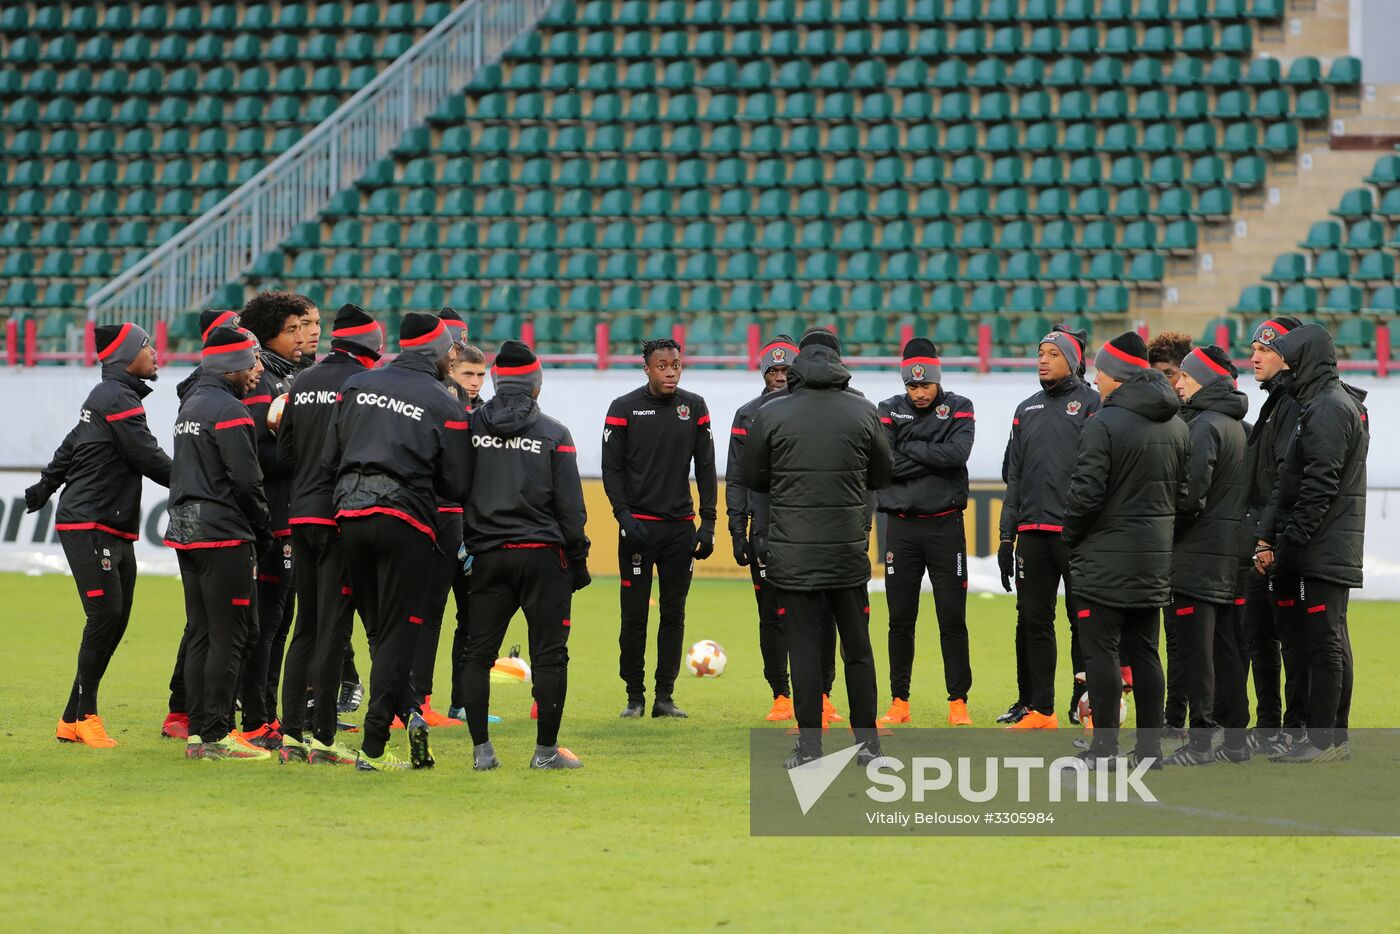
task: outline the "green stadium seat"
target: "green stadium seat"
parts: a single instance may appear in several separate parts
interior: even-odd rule
[[[1385,239],[1385,228],[1381,222],[1373,220],[1361,220],[1354,223],[1349,227],[1345,246],[1347,250],[1366,252],[1383,249]]]
[[[1353,56],[1342,56],[1333,60],[1328,70],[1324,83],[1330,87],[1343,88],[1353,87],[1360,84],[1362,80],[1362,64],[1360,59]]]
[[[1379,288],[1374,292],[1366,310],[1386,315],[1395,315],[1400,314],[1400,287],[1386,285]]]
[[[1322,73],[1320,64],[1315,57],[1305,56],[1293,60],[1284,79],[1284,84],[1299,87],[1308,87],[1317,86],[1322,83]]]
[[[1339,250],[1322,252],[1316,256],[1311,269],[1307,274],[1307,278],[1316,280],[1337,279],[1348,279],[1350,272],[1350,259],[1349,255]]]

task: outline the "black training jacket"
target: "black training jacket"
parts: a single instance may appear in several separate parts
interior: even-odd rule
[[[463,525],[464,506],[461,502],[439,498],[436,522],[437,535],[453,540],[460,538],[465,539],[465,531]],[[466,391],[450,378],[445,378],[442,384],[461,408],[464,416],[469,416],[473,409]]]
[[[717,489],[714,446],[708,409],[702,397],[679,387],[672,396],[655,397],[644,386],[613,400],[606,415],[603,435],[602,470],[605,491],[616,516],[627,510],[639,519],[694,520],[696,509],[690,493],[690,466],[693,459],[700,504],[699,513],[702,523],[713,527],[716,519]]]
[[[337,476],[333,496],[338,519],[381,514],[396,517],[436,541],[439,501],[462,502],[470,480],[468,425],[462,406],[438,378],[435,363],[419,353],[400,354],[389,365],[353,375],[343,384],[324,454],[326,467]]]
[[[1291,374],[1285,371],[1262,384],[1268,396],[1247,439],[1246,460],[1249,487],[1247,528],[1242,550],[1252,557],[1255,544],[1265,537],[1264,527],[1274,528],[1276,521],[1268,513],[1272,502],[1280,468],[1296,428],[1300,408],[1297,399],[1288,390]]]
[[[766,510],[767,495],[746,488],[741,477],[743,456],[751,424],[760,406],[777,397],[782,391],[765,391],[736,410],[730,435],[727,458],[725,495],[728,526],[732,537],[746,540],[749,536],[749,522],[756,514]]]
[[[1299,418],[1280,471],[1275,492],[1276,529],[1266,529],[1265,539],[1287,549],[1301,549],[1301,575],[1359,589],[1363,583],[1363,553],[1366,500],[1366,460],[1369,448],[1369,420],[1364,404],[1365,392],[1340,382],[1332,340],[1320,325],[1304,325],[1278,338],[1274,345],[1291,367],[1290,389],[1300,404]]]
[[[874,406],[858,394],[846,391],[851,376],[835,351],[822,345],[803,347],[789,372],[789,391],[762,405],[750,427],[741,470],[745,487],[769,495],[766,545],[762,551],[770,582],[785,589],[830,589],[864,585],[870,579],[868,493],[889,483],[891,468],[889,443]]]
[[[1188,425],[1188,458],[1185,496],[1178,504],[1172,572],[1173,592],[1215,604],[1232,604],[1238,596],[1240,530],[1245,513],[1248,488],[1245,460],[1246,433],[1243,420],[1248,410],[1248,398],[1223,379],[1205,386],[1181,407],[1181,415]]]
[[[277,437],[267,426],[267,414],[272,401],[278,396],[289,391],[292,383],[291,376],[279,376],[270,368],[265,368],[256,386],[243,401],[254,421],[254,429],[258,447],[259,461],[263,471],[263,482],[271,519],[271,526],[274,537],[284,537],[290,534],[288,522],[293,471],[279,456]],[[260,350],[264,360],[275,355],[270,351]]]
[[[299,374],[284,410],[277,437],[278,453],[283,469],[291,468],[289,525],[335,525],[333,500],[334,474],[324,466],[324,456],[328,433],[343,384],[352,376],[363,372],[367,369],[354,355],[340,351],[332,352]]]
[[[145,475],[163,486],[170,486],[171,460],[159,446],[149,429],[142,399],[151,392],[151,387],[119,365],[103,366],[101,381],[93,388],[80,410],[77,421],[40,474],[51,490],[63,486],[56,513],[56,529],[61,531],[97,529],[133,542],[139,538],[141,479]]]
[[[565,425],[542,413],[534,399],[522,387],[511,387],[472,411],[470,433],[473,481],[464,507],[467,549],[474,555],[505,546],[548,545],[560,547],[570,560],[584,561],[590,545],[585,533],[586,515],[574,441]]]
[[[183,392],[175,427],[166,544],[178,549],[227,547],[255,541],[270,534],[269,519],[255,437],[254,418],[223,376],[200,368],[192,381],[182,383]]]
[[[974,441],[975,418],[972,402],[966,398],[946,391],[941,387],[931,406],[921,410],[912,405],[905,394],[894,396],[878,404],[878,418],[885,429],[892,457],[891,483],[878,491],[878,507],[881,512],[907,517],[925,517],[945,514],[965,508],[968,496],[968,461]]]
[[[1019,532],[1036,531],[1058,533],[1063,532],[1066,496],[1074,466],[1081,434],[1090,417],[1100,409],[1100,394],[1076,375],[1069,375],[1043,388],[1021,403],[1015,413],[1004,457],[1003,478],[1007,483],[1000,521],[1000,540],[1013,542]]]
[[[1186,423],[1178,417],[1179,400],[1165,376],[1153,368],[1124,381],[1083,429],[1067,499],[1063,539],[1071,547],[1071,572],[1077,599],[1114,607],[1164,607],[1170,600],[1174,524],[1177,506],[1184,492],[1188,438]]]

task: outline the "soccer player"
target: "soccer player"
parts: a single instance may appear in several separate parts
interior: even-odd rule
[[[300,369],[308,369],[317,362],[317,358],[322,331],[321,312],[315,303],[308,300],[308,306],[302,311],[301,320],[303,338],[300,355],[297,364]]]
[[[1170,602],[1172,544],[1179,490],[1185,478],[1188,431],[1178,414],[1179,400],[1166,377],[1148,364],[1146,344],[1131,330],[1106,343],[1095,356],[1096,380],[1103,406],[1083,429],[1067,499],[1063,537],[1068,546],[1094,726],[1093,738],[1085,759],[1117,757],[1121,678],[1120,649],[1132,672],[1138,734],[1131,762],[1147,760],[1160,769],[1164,679],[1158,651],[1159,610]]]
[[[885,584],[889,615],[889,651],[892,703],[880,724],[910,723],[909,699],[920,588],[926,572],[931,580],[939,628],[950,725],[972,725],[966,702],[972,681],[966,622],[967,568],[963,515],[968,495],[967,463],[974,441],[974,410],[971,401],[944,388],[936,344],[926,338],[914,337],[904,347],[900,373],[906,391],[879,404],[879,418],[888,437],[894,467],[890,484],[878,492],[878,507],[886,516]]]
[[[1181,647],[1179,659],[1169,658],[1169,667],[1184,663],[1186,693],[1190,703],[1189,741],[1165,760],[1167,764],[1202,765],[1216,761],[1249,762],[1244,728],[1248,723],[1246,670],[1241,652],[1240,619],[1243,599],[1238,596],[1240,528],[1246,510],[1247,488],[1244,461],[1246,438],[1243,422],[1249,399],[1235,388],[1237,371],[1222,348],[1213,345],[1193,349],[1183,360],[1176,387],[1189,432],[1186,494],[1178,505],[1172,566],[1172,602],[1167,611],[1167,626]],[[1184,709],[1175,710],[1168,704],[1166,719],[1168,728],[1180,728]],[[1225,742],[1217,755],[1211,751],[1215,728],[1225,727]]]
[[[451,655],[452,665],[451,698],[449,708],[449,717],[465,722],[465,699],[461,693],[461,673],[465,660],[465,648],[469,625],[469,577],[462,562],[454,556],[452,589],[456,610],[456,625],[453,636]],[[467,342],[464,327],[461,334],[453,343],[453,354],[449,369],[449,387],[463,404],[469,414],[484,401],[481,396],[486,372],[485,356],[480,348]]]
[[[996,721],[1021,728],[1058,728],[1054,692],[1057,651],[1055,619],[1059,585],[1063,580],[1071,635],[1071,672],[1083,671],[1068,548],[1062,538],[1066,495],[1083,427],[1100,406],[1099,394],[1083,380],[1087,333],[1055,326],[1038,345],[1038,378],[1042,388],[1017,407],[1005,456],[1007,488],[1001,514],[998,559],[1003,587],[1010,593],[1014,579],[1017,605],[1016,639],[1017,701]],[[1076,680],[1069,707],[1071,723],[1075,721],[1081,685]]]
[[[327,439],[325,463],[336,475],[333,498],[343,538],[354,599],[373,646],[370,696],[355,768],[372,772],[433,766],[428,728],[413,697],[411,670],[416,644],[430,598],[422,577],[434,558],[439,491],[453,501],[462,502],[469,485],[467,422],[461,406],[440,382],[447,372],[451,341],[444,322],[432,314],[407,313],[399,324],[400,353],[389,365],[353,375],[343,384]],[[406,722],[411,756],[408,760],[385,748],[394,717]]]
[[[488,728],[490,673],[512,616],[523,609],[528,629],[535,698],[538,705],[537,738],[530,769],[576,769],[583,764],[571,751],[556,744],[566,696],[572,594],[590,582],[586,562],[589,546],[585,531],[586,516],[574,442],[566,426],[542,413],[537,402],[543,378],[539,361],[524,343],[509,339],[502,344],[492,369],[494,397],[471,413],[472,484],[466,503],[467,548],[472,556],[470,627],[462,676],[466,715],[473,742],[473,767],[479,771],[498,767]]]
[[[256,340],[247,332],[221,326],[213,329],[205,341],[197,376],[183,396],[176,422],[166,544],[177,550],[184,592],[188,636],[183,674],[190,724],[185,756],[192,759],[250,760],[271,758],[269,751],[241,741],[231,733],[238,649],[255,624],[253,607],[257,546],[270,540],[269,516],[263,488],[253,420],[242,400],[253,391],[258,379]]]
[[[792,391],[761,407],[751,426],[741,471],[746,488],[769,495],[770,529],[756,556],[763,558],[775,596],[789,654],[799,739],[787,768],[794,768],[820,757],[822,745],[822,675],[824,630],[834,616],[840,637],[852,727],[861,746],[857,756],[862,766],[881,755],[875,722],[877,693],[874,662],[869,636],[869,492],[885,486],[892,472],[889,445],[874,405],[847,390],[851,375],[842,363],[835,335],[816,327],[804,334],[790,372]]]
[[[1255,548],[1272,553],[1262,538],[1262,527],[1283,459],[1296,427],[1299,407],[1296,398],[1287,389],[1287,365],[1274,347],[1277,338],[1300,326],[1301,321],[1287,315],[1261,322],[1253,332],[1251,361],[1254,377],[1268,395],[1248,436],[1246,462],[1248,474],[1247,559],[1244,575],[1245,618],[1244,626],[1256,697],[1256,722],[1248,742],[1252,751],[1270,756],[1286,751],[1296,733],[1300,733],[1305,720],[1307,667],[1297,664],[1300,652],[1283,650],[1282,640],[1289,637],[1271,591],[1271,577],[1254,566]]]
[[[86,617],[78,655],[77,671],[67,703],[56,728],[56,739],[102,749],[118,745],[107,735],[97,704],[99,684],[130,621],[137,573],[133,543],[138,539],[142,476],[169,487],[172,462],[150,432],[142,402],[157,377],[158,359],[145,331],[135,324],[98,326],[94,333],[102,377],[82,405],[76,426],[70,430],[36,483],[25,491],[26,511],[37,512],[62,487],[55,523]]]
[[[283,680],[282,761],[353,765],[356,753],[337,741],[337,692],[353,625],[354,606],[343,542],[337,527],[333,502],[334,475],[322,462],[327,434],[343,384],[350,378],[375,366],[384,344],[382,327],[360,307],[347,303],[337,312],[332,330],[331,353],[299,375],[282,416],[277,438],[280,459],[292,465],[289,513],[292,545],[297,558],[294,569],[298,613],[295,631],[287,652]],[[306,686],[312,687],[312,729],[306,730]]]
[[[1275,593],[1290,635],[1284,646],[1299,652],[1308,669],[1306,738],[1270,760],[1289,764],[1349,760],[1348,722],[1353,682],[1353,655],[1346,621],[1350,590],[1362,586],[1366,495],[1366,458],[1369,447],[1368,414],[1363,404],[1366,393],[1340,382],[1331,336],[1320,325],[1301,325],[1272,342],[1289,367],[1290,389],[1300,405],[1297,426],[1281,468],[1264,529],[1265,552],[1261,553],[1261,564],[1271,559]]]
[[[1181,373],[1181,366],[1184,359],[1192,350],[1192,342],[1189,335],[1178,332],[1164,332],[1157,335],[1148,346],[1147,358],[1152,367],[1162,372],[1174,389]]]
[[[602,468],[604,487],[619,526],[620,610],[620,675],[627,689],[627,704],[620,716],[628,719],[645,715],[644,665],[653,567],[661,585],[653,717],[686,717],[672,697],[683,654],[685,605],[695,561],[712,555],[717,495],[714,448],[708,410],[704,398],[678,387],[683,367],[680,344],[669,338],[647,341],[642,352],[646,385],[614,400],[607,411],[603,435]],[[694,526],[695,506],[690,493],[689,477],[692,461],[699,493],[699,527]]]
[[[254,611],[255,629],[243,648],[239,695],[242,703],[242,734],[253,744],[274,750],[282,745],[276,709],[276,688],[287,631],[282,626],[293,581],[291,532],[288,520],[292,471],[278,456],[276,437],[266,420],[271,401],[290,390],[301,356],[304,337],[301,320],[313,305],[306,297],[290,292],[267,291],[258,294],[248,301],[240,316],[240,325],[257,337],[263,373],[253,391],[243,401],[254,422],[265,493],[271,517],[273,541],[258,558],[258,587]]]

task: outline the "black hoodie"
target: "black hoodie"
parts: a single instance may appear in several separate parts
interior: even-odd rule
[[[1254,547],[1258,540],[1266,538],[1263,530],[1276,524],[1269,512],[1279,472],[1297,424],[1299,404],[1288,389],[1291,373],[1284,371],[1260,385],[1268,395],[1248,436],[1246,452],[1246,468],[1248,476],[1248,512],[1241,550],[1248,560],[1252,572]]]
[[[1083,601],[1116,607],[1164,607],[1170,602],[1173,534],[1177,505],[1184,492],[1188,441],[1187,424],[1177,417],[1181,403],[1166,378],[1156,369],[1146,369],[1121,384],[1083,429],[1067,500],[1063,538],[1071,549],[1071,568],[1076,596]]]
[[[142,400],[152,388],[121,365],[109,364],[102,368],[102,379],[90,393],[79,412],[77,423],[69,432],[41,474],[48,494],[62,486],[55,523],[58,531],[99,530],[134,542],[139,536],[141,481],[143,474],[163,486],[169,486],[172,463],[150,433]]]
[[[1290,391],[1300,403],[1299,418],[1280,469],[1271,518],[1274,528],[1266,528],[1264,538],[1284,550],[1299,552],[1297,564],[1303,575],[1354,588],[1362,587],[1366,494],[1366,462],[1369,446],[1369,423],[1364,403],[1365,392],[1340,382],[1332,340],[1325,329],[1317,325],[1303,325],[1276,339],[1274,346],[1288,364],[1291,372]]]
[[[367,370],[366,362],[372,360],[337,348],[316,364],[300,372],[282,415],[277,438],[278,455],[284,469],[291,469],[290,502],[290,525],[335,525],[335,509],[332,499],[335,475],[323,463],[328,431],[343,384],[351,377]]]
[[[466,543],[472,555],[498,548],[543,545],[558,546],[571,561],[584,562],[590,545],[585,532],[586,516],[575,444],[567,427],[542,412],[525,387],[507,386],[469,415],[473,481],[465,503]]]
[[[1248,485],[1245,464],[1246,436],[1243,419],[1248,410],[1248,398],[1223,378],[1201,388],[1180,410],[1189,430],[1186,494],[1178,506],[1172,574],[1173,592],[1214,604],[1232,604],[1237,597],[1240,531],[1246,508]]]
[[[762,405],[751,425],[741,467],[745,487],[769,495],[765,558],[769,581],[784,589],[830,589],[864,585],[870,579],[869,536],[869,493],[888,484],[892,468],[889,444],[874,405],[847,388],[851,376],[834,350],[814,343],[801,349],[789,373],[789,392]]]

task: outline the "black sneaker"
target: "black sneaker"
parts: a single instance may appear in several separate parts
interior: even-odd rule
[[[997,717],[995,722],[1003,724],[1013,724],[1018,722],[1025,717],[1029,710],[1027,706],[1023,705],[1019,702],[1015,702],[1009,707],[1006,712]]]
[[[1283,764],[1307,764],[1329,761],[1328,754],[1329,750],[1320,749],[1306,740],[1292,745],[1286,752],[1270,757],[1271,762]]]
[[[1282,735],[1280,731],[1257,728],[1249,732],[1246,742],[1246,750],[1251,754],[1261,754],[1264,749],[1276,745]]]
[[[359,682],[342,681],[337,704],[337,712],[342,714],[356,712],[359,708],[363,699],[363,685]]]
[[[626,706],[619,715],[620,718],[641,718],[645,717],[645,705],[643,700],[629,700]]]
[[[1215,751],[1215,757],[1217,761],[1238,764],[1248,764],[1252,758],[1248,748],[1233,749],[1227,748],[1222,746]]]
[[[856,758],[857,766],[866,767],[872,762],[879,760],[887,761],[892,763],[896,761],[885,755],[878,740],[873,740],[865,743],[857,753]]]
[[[1079,714],[1079,703],[1082,697],[1087,692],[1087,683],[1075,680],[1073,686],[1067,719],[1070,724],[1077,725],[1081,725],[1081,720]]]
[[[1210,749],[1197,749],[1186,744],[1164,759],[1165,765],[1180,766],[1201,766],[1213,764],[1217,759]]]
[[[426,722],[419,713],[415,712],[409,716],[407,727],[410,751],[411,764],[414,769],[431,768],[436,764],[429,747],[429,729]]]
[[[337,719],[336,728],[338,732],[356,733],[360,732],[361,727],[357,724]]]
[[[1148,769],[1152,771],[1164,769],[1163,759],[1160,754],[1144,755],[1136,751],[1134,751],[1127,756],[1127,765],[1129,769],[1136,769],[1142,762],[1148,762]]]
[[[687,714],[675,705],[673,701],[657,699],[653,704],[651,712],[651,718],[658,718],[669,717],[672,718],[687,718]]]
[[[1262,756],[1273,759],[1289,752],[1296,743],[1294,736],[1288,732],[1280,730],[1275,736],[1272,743],[1259,746],[1251,751],[1253,755]]]
[[[800,741],[794,747],[792,755],[784,763],[784,768],[790,770],[809,763],[822,757],[821,748],[804,747]]]

